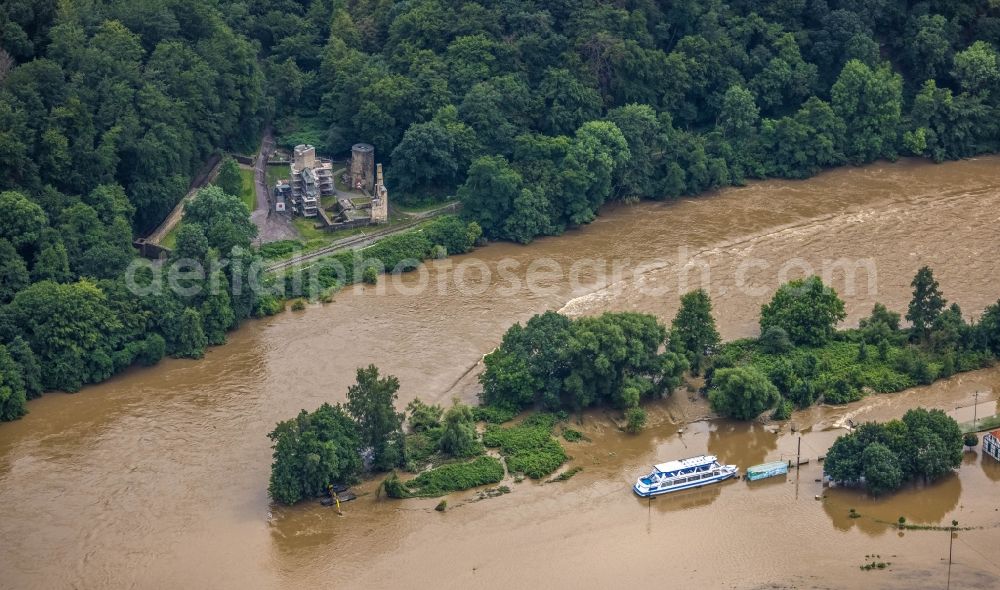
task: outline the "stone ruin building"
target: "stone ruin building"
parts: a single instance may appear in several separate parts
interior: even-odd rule
[[[386,223],[388,220],[388,193],[383,180],[382,164],[378,163],[376,170],[376,179],[374,192],[371,204],[371,222],[377,224]]]
[[[296,145],[290,166],[291,180],[278,180],[274,188],[275,210],[305,217],[318,217],[324,229],[335,230],[388,222],[388,192],[385,186],[381,164],[374,165],[374,146],[364,143],[353,145],[351,159],[343,176],[344,182],[350,185],[353,191],[371,197],[368,202],[345,193],[338,194],[335,187],[331,161],[316,157],[313,145]],[[322,204],[322,197],[337,195],[335,203],[325,209]]]
[[[374,188],[374,146],[366,143],[358,143],[352,146],[352,152],[350,166],[350,186],[354,190],[371,194]]]
[[[291,181],[287,183],[290,187],[289,199],[292,213],[306,217],[315,217],[319,212],[321,197],[335,194],[332,166],[331,162],[321,160],[316,157],[315,149],[312,145],[300,144],[294,148],[293,158],[290,167]],[[280,190],[281,181],[276,188]]]

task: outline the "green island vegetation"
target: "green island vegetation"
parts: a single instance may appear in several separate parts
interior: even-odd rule
[[[578,412],[593,406],[603,405],[621,409],[625,413],[628,431],[637,431],[644,424],[646,416],[640,405],[641,399],[669,394],[679,384],[689,364],[685,355],[665,348],[668,332],[652,315],[633,313],[606,313],[600,316],[575,319],[550,311],[533,317],[523,326],[517,323],[506,332],[499,347],[484,358],[485,368],[479,378],[483,388],[481,399],[484,406],[515,412],[534,407],[552,411]]]
[[[568,458],[564,449],[557,439],[552,436],[552,431],[558,417],[547,413],[535,413],[527,417],[522,423],[508,427],[492,424],[488,425],[483,437],[483,443],[488,447],[498,449],[506,461],[508,470],[513,474],[522,474],[533,479],[539,479],[550,474],[560,467]]]
[[[517,323],[506,332],[499,347],[484,358],[485,370],[480,374],[482,406],[474,411],[485,419],[493,412],[510,415],[529,408],[578,412],[593,405],[622,409],[626,432],[640,431],[647,417],[639,402],[647,398],[669,395],[681,382],[684,372],[705,370],[705,391],[712,408],[722,416],[749,421],[772,409],[771,419],[787,420],[795,408],[804,408],[818,402],[842,404],[861,399],[865,394],[894,392],[993,364],[1000,353],[1000,302],[988,306],[977,322],[967,322],[957,304],[947,305],[930,268],[921,268],[912,281],[913,295],[906,316],[912,327],[902,328],[900,315],[877,303],[857,329],[836,330],[836,325],[845,318],[844,305],[834,290],[814,276],[782,284],[770,302],[761,307],[761,337],[720,343],[708,295],[700,290],[685,294],[669,330],[648,314],[608,313],[600,316],[571,319],[551,311],[533,317],[523,326]],[[574,431],[563,431],[567,441],[577,440]]]
[[[806,407],[816,402],[847,403],[867,394],[896,391],[991,364],[1000,352],[1000,303],[989,306],[978,322],[967,323],[957,305],[948,306],[930,269],[923,267],[912,280],[913,294],[906,316],[912,327],[902,329],[900,316],[878,304],[857,329],[837,330],[835,325],[845,318],[843,301],[816,276],[783,284],[761,311],[761,337],[720,344],[707,294],[699,290],[685,295],[669,330],[650,315],[626,312],[574,319],[549,311],[508,329],[499,347],[484,358],[482,405],[472,408],[455,401],[448,409],[414,399],[401,414],[393,408],[399,384],[394,377],[379,378],[377,367],[359,368],[357,383],[349,389],[346,408],[321,406],[323,433],[301,436],[312,415],[304,412],[296,419],[279,424],[271,436],[276,446],[270,494],[284,504],[322,493],[333,482],[349,481],[361,472],[361,462],[341,460],[340,451],[364,455],[374,471],[392,471],[379,488],[392,498],[435,496],[501,481],[508,472],[519,482],[525,477],[542,480],[569,460],[554,431],[569,415],[597,405],[623,410],[625,432],[636,432],[646,422],[641,400],[670,394],[689,369],[705,368],[707,398],[717,413],[748,421],[777,406],[771,418],[787,419],[794,407]],[[864,485],[873,495],[891,492],[914,478],[937,479],[959,466],[963,445],[978,442],[964,436],[957,423],[939,410],[914,409],[901,419],[882,424],[869,423],[838,439],[827,455],[825,469],[836,482]],[[562,424],[558,432],[569,443],[585,439],[581,433]],[[566,481],[580,470],[573,467],[547,482]],[[534,409],[520,422],[504,425],[519,413]],[[282,437],[301,437],[301,452]],[[307,450],[321,441],[327,447],[323,454]],[[418,474],[404,481],[396,469]],[[494,448],[503,461],[486,453]],[[401,429],[408,415],[409,434]],[[481,436],[475,423],[486,423]]]
[[[828,452],[823,469],[835,482],[854,485],[861,484],[873,495],[880,495],[897,490],[909,481],[920,478],[926,481],[934,481],[950,473],[961,464],[963,449],[963,436],[957,423],[940,410],[910,409],[901,419],[879,424],[871,422],[861,424],[850,433],[839,437]]]
[[[388,496],[394,498],[421,497],[434,497],[483,485],[496,483],[502,480],[505,474],[504,467],[500,460],[491,456],[480,456],[468,462],[447,464],[422,472],[414,478],[404,482],[398,480],[398,475],[392,474],[384,484],[384,488]]]
[[[381,377],[376,366],[372,365],[357,371],[356,383],[348,388],[346,405],[324,404],[312,413],[302,410],[296,418],[280,422],[268,436],[272,440],[273,456],[269,493],[276,502],[289,504],[326,494],[330,484],[355,482],[363,472],[390,472],[379,486],[380,491],[393,498],[434,497],[502,481],[507,473],[538,479],[554,472],[568,459],[561,445],[552,434],[555,425],[567,416],[540,413],[529,416],[520,424],[508,427],[490,423],[481,437],[477,429],[477,418],[473,408],[455,400],[447,409],[415,399],[400,413],[395,408],[399,383],[394,376]],[[497,448],[502,459],[487,453],[487,447]],[[399,471],[417,475],[408,479],[400,478]],[[508,493],[510,489],[501,485],[499,493]]]
[[[273,442],[273,462],[268,491],[275,501],[288,504],[327,493],[329,484],[354,481],[367,464],[371,469],[385,471],[402,465],[405,459],[405,441],[402,429],[404,415],[394,408],[400,382],[393,376],[381,377],[376,366],[357,369],[356,383],[348,388],[346,405],[324,404],[311,414],[303,409],[296,418],[278,423],[268,436]]]
[[[906,316],[912,327],[902,328],[900,315],[876,303],[870,316],[861,320],[857,329],[836,330],[835,325],[845,317],[844,306],[836,293],[815,276],[782,285],[769,303],[762,306],[759,338],[738,340],[721,345],[711,357],[707,377],[708,396],[713,408],[723,415],[742,420],[753,419],[768,409],[775,408],[773,419],[787,419],[794,407],[805,408],[819,401],[836,405],[858,400],[868,393],[887,393],[927,384],[951,375],[992,365],[1000,353],[1000,302],[987,307],[978,322],[967,322],[957,304],[947,305],[930,268],[921,268],[912,281],[913,295]]]
[[[386,265],[466,250],[480,237],[526,242],[592,221],[604,202],[672,198],[765,177],[803,178],[828,167],[915,155],[940,161],[1000,150],[1000,62],[1000,4],[986,0],[920,3],[694,1],[627,4],[415,0],[390,7],[372,2],[320,0],[132,0],[7,0],[0,9],[0,360],[0,420],[14,419],[26,413],[24,401],[46,390],[73,390],[167,355],[197,357],[248,316],[278,312],[283,304],[273,297],[234,296],[237,278],[228,267],[204,280],[227,280],[226,295],[134,297],[122,274],[136,254],[130,243],[158,226],[188,190],[191,181],[218,152],[254,152],[266,123],[273,123],[281,146],[310,142],[324,155],[342,155],[356,141],[374,143],[396,203],[418,207],[453,195],[463,203],[462,221],[441,221],[453,241],[426,228],[385,240],[365,251]],[[210,196],[212,217],[190,215],[167,237],[171,247],[231,261],[234,246],[247,244],[246,205],[254,202],[226,160],[216,182],[227,199]],[[320,286],[297,288],[289,277],[287,295],[321,298],[352,279],[353,257],[342,255],[322,266]],[[916,383],[975,359],[927,351],[901,348]],[[650,380],[640,378],[612,394],[634,430],[646,420],[635,400]],[[572,385],[547,390],[578,410],[605,395]],[[833,385],[845,400],[869,385],[850,376]],[[695,371],[703,371],[704,352],[683,355]],[[889,387],[889,371],[871,380]],[[286,245],[264,251],[278,257]],[[890,339],[888,357],[900,356]],[[254,253],[234,255],[247,263]]]

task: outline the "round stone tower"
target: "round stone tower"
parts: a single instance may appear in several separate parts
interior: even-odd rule
[[[352,146],[352,155],[350,167],[351,185],[352,189],[357,190],[362,190],[372,194],[375,178],[374,169],[374,148],[371,144],[363,143],[359,143]]]

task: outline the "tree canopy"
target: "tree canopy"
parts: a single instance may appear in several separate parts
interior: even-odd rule
[[[932,270],[926,266],[919,269],[912,282],[913,293],[906,317],[912,324],[916,335],[926,341],[929,336],[932,327],[946,305],[946,301],[940,292],[938,282],[934,279]]]
[[[358,451],[361,443],[355,424],[340,405],[333,406],[324,403],[314,412],[301,411],[297,417],[280,423],[268,435],[273,444],[273,463],[268,492],[274,500],[287,504],[292,504],[304,498],[313,497],[326,493],[329,485],[350,481],[362,468],[361,456]]]
[[[868,422],[860,425],[852,432],[838,438],[827,454],[824,469],[834,480],[845,483],[862,483],[874,496],[894,491],[908,481],[917,478],[933,481],[946,475],[961,464],[964,440],[959,425],[942,411],[919,408],[908,411],[901,419],[880,424]]]
[[[688,293],[682,296],[680,309],[672,322],[670,334],[670,343],[673,348],[679,347],[683,351],[693,371],[697,373],[705,363],[705,359],[720,342],[720,338],[712,313],[711,301],[707,293],[700,289]]]
[[[599,205],[614,199],[670,198],[767,176],[803,178],[825,167],[911,154],[940,159],[964,157],[1000,148],[995,113],[1000,104],[999,7],[977,0],[944,3],[683,1],[613,5],[573,0],[555,5],[528,1],[459,3],[417,0],[388,11],[372,3],[325,4],[284,1],[282,19],[253,4],[231,21],[261,44],[265,72],[280,83],[269,85],[286,145],[309,136],[330,152],[344,152],[357,140],[371,141],[387,161],[397,200],[408,201],[459,191],[468,217],[481,223],[487,237],[525,242],[591,221]]]
[[[384,470],[400,465],[405,459],[405,446],[402,435],[403,414],[396,411],[395,406],[399,384],[398,378],[392,376],[380,377],[378,367],[369,364],[368,368],[358,368],[356,383],[348,388],[346,410],[356,423],[362,447],[370,451],[373,466],[377,469]]]
[[[570,319],[553,311],[534,316],[524,327],[517,323],[507,331],[500,346],[484,358],[485,370],[479,377],[483,386],[482,399],[485,404],[516,410],[536,404],[548,409],[581,410],[598,404],[624,409],[636,408],[643,398],[668,394],[680,384],[681,376],[689,366],[684,356],[664,349],[667,330],[652,316],[634,313],[607,313],[600,316]]]
[[[805,279],[794,280],[781,286],[770,301],[761,308],[760,327],[763,334],[774,327],[783,329],[794,344],[816,346],[822,345],[832,337],[836,324],[846,317],[844,304],[833,289],[824,285],[819,277],[813,276]]]
[[[778,390],[772,382],[762,373],[751,367],[736,367],[715,370],[712,380],[712,387],[709,392],[709,400],[714,410],[724,415],[743,420],[752,420],[764,411],[772,407],[780,398]]]
[[[224,149],[244,150],[255,144],[262,124],[271,111],[255,46],[230,16],[242,12],[234,2],[209,3],[178,0],[35,2],[16,0],[0,9],[0,318],[0,344],[11,353],[9,370],[19,373],[28,398],[45,389],[75,390],[106,378],[136,362],[148,364],[166,355],[200,357],[206,345],[223,342],[226,331],[254,312],[256,294],[233,287],[235,268],[189,282],[221,284],[210,296],[162,293],[136,298],[134,284],[149,285],[151,272],[125,276],[136,255],[132,239],[156,227],[185,194],[191,179],[212,155]],[[231,255],[235,245],[247,249],[255,231],[239,199],[223,198],[221,189],[209,188],[193,202],[186,218],[192,228],[183,237],[183,246],[202,264]],[[228,158],[219,176],[226,188],[240,175]],[[16,418],[24,411],[3,411],[0,419]]]

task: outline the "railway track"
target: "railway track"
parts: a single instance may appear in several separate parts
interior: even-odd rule
[[[449,203],[449,204],[433,210],[415,214],[413,218],[399,225],[342,239],[322,248],[278,262],[264,269],[266,273],[275,272],[290,267],[302,264],[345,251],[363,248],[373,244],[384,238],[404,232],[431,218],[456,209],[457,203]]]

